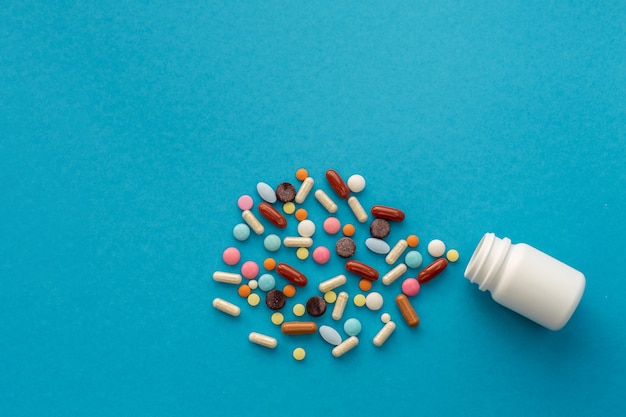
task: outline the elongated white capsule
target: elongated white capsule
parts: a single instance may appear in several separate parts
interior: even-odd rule
[[[240,315],[240,308],[233,304],[220,298],[215,298],[213,301],[213,307],[223,312],[232,316],[236,317]]]
[[[231,284],[240,284],[242,280],[242,278],[241,274],[235,273],[224,272],[220,271],[217,271],[213,273],[213,280],[219,282]]]
[[[345,275],[341,274],[340,274],[319,284],[319,290],[320,292],[325,293],[342,285],[346,283],[347,279]]]
[[[256,344],[272,349],[277,346],[277,339],[260,333],[254,332],[249,333],[249,341]]]
[[[256,234],[260,235],[264,233],[264,227],[253,213],[249,210],[244,210],[242,213],[242,217],[245,222],[250,226]]]
[[[316,199],[320,202],[320,203],[328,212],[332,214],[336,212],[338,208],[336,203],[323,191],[323,190],[319,189],[314,193]]]
[[[390,265],[396,262],[403,253],[407,249],[408,245],[407,241],[403,239],[400,239],[387,255],[385,259],[386,263]]]
[[[376,335],[373,340],[374,345],[378,347],[383,345],[388,338],[396,329],[396,325],[392,320],[386,323]]]
[[[334,357],[339,357],[352,349],[358,345],[359,339],[355,336],[351,336],[331,350]]]
[[[294,236],[290,237],[285,237],[283,240],[283,245],[286,247],[305,247],[307,248],[312,246],[313,242],[312,238],[308,237],[305,237]]]
[[[392,269],[382,277],[382,281],[384,285],[389,285],[392,283],[407,271],[407,265],[403,263],[400,263]]]
[[[314,182],[313,178],[309,177],[307,177],[302,183],[297,192],[295,198],[295,202],[298,204],[302,204],[305,200],[309,194],[314,184]]]
[[[334,320],[340,320],[346,307],[347,303],[349,297],[347,292],[340,292],[338,295],[331,315]]]
[[[365,223],[368,219],[368,215],[367,213],[362,206],[359,201],[355,196],[351,196],[348,200],[348,204],[352,211],[355,216],[360,223]]]

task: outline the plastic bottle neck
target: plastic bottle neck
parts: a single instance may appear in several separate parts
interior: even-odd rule
[[[481,291],[492,290],[497,283],[497,275],[512,245],[509,238],[497,238],[494,233],[486,233],[482,238],[472,256],[464,274],[472,283],[476,283]]]

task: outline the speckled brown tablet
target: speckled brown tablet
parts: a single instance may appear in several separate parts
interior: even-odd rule
[[[272,310],[278,310],[282,309],[285,305],[286,301],[286,297],[282,291],[274,289],[269,291],[266,293],[265,302],[268,307]]]
[[[356,249],[356,245],[353,239],[347,237],[343,237],[337,241],[336,246],[336,251],[339,256],[343,258],[348,258],[354,255]]]
[[[390,231],[390,224],[387,220],[381,219],[375,219],[370,226],[370,233],[374,238],[383,239],[389,235]]]
[[[283,182],[277,186],[276,191],[276,196],[279,201],[283,203],[293,201],[295,200],[296,192],[295,186],[288,182]]]
[[[322,297],[318,296],[314,296],[309,298],[306,304],[306,310],[308,314],[314,317],[318,317],[324,314],[326,310],[326,302]]]

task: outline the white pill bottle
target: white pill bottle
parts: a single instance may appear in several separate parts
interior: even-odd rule
[[[512,244],[509,238],[497,238],[494,233],[486,233],[480,241],[469,262],[464,275],[473,283],[478,284],[481,291],[489,290],[493,299],[502,305],[526,317],[551,330],[559,330],[567,323],[578,305],[584,291],[586,281],[582,273],[550,256],[524,243]]]

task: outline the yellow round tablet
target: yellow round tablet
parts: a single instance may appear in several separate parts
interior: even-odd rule
[[[273,324],[278,325],[282,324],[284,320],[284,317],[282,313],[278,312],[274,312],[271,317],[271,320]]]
[[[365,305],[366,301],[366,297],[362,294],[358,294],[354,296],[353,300],[354,304],[358,307],[361,307]]]
[[[296,304],[295,306],[294,304],[293,311],[294,315],[300,317],[304,315],[306,310],[304,305],[302,304]]]
[[[295,204],[292,202],[286,202],[283,206],[283,211],[287,214],[293,214],[295,210]]]
[[[298,361],[299,361],[303,360],[306,356],[306,352],[303,348],[299,347],[295,349],[294,348],[293,355],[294,359]]]
[[[299,248],[298,248],[296,252],[296,255],[298,259],[303,260],[307,259],[309,255],[309,251],[307,248],[303,247]]]
[[[257,306],[260,302],[260,296],[254,292],[247,297],[247,301],[249,305],[253,306]]]
[[[327,292],[324,295],[324,300],[328,303],[333,303],[335,302],[337,298],[337,294],[333,291],[332,290]]]
[[[456,262],[459,258],[459,254],[457,250],[455,249],[451,249],[447,252],[446,256],[447,260],[451,262]]]

